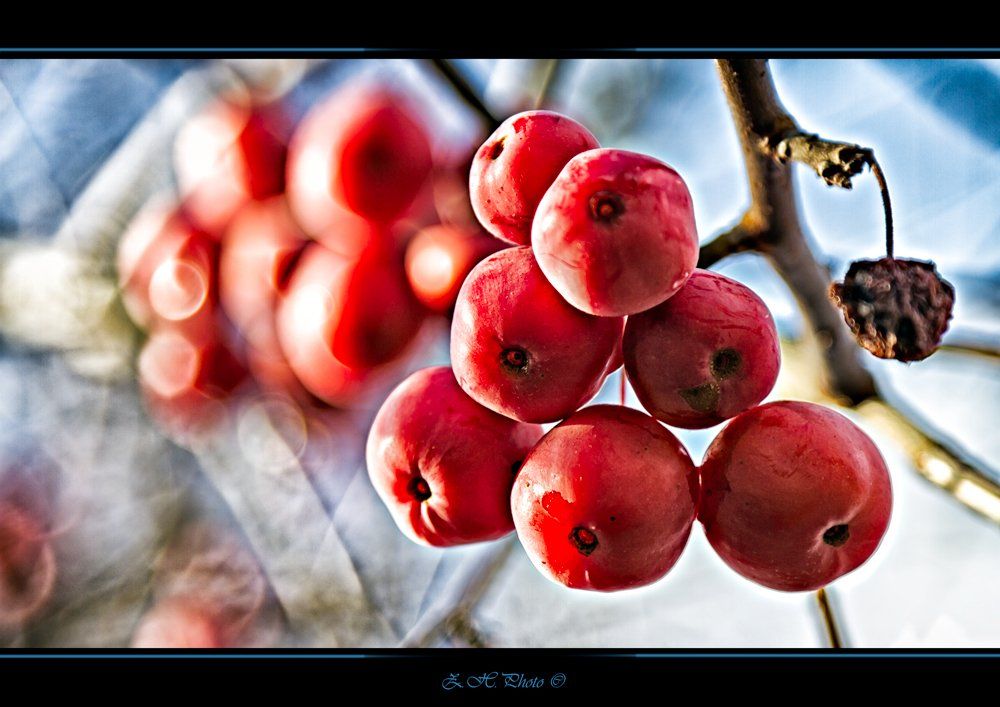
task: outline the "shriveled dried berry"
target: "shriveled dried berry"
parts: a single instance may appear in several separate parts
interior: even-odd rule
[[[908,259],[883,258],[879,260],[860,260],[852,263],[843,282],[830,285],[830,296],[843,311],[847,322],[861,346],[880,358],[893,359],[906,362],[922,360],[932,354],[938,346],[951,318],[955,295],[953,286],[939,275],[933,262]]]

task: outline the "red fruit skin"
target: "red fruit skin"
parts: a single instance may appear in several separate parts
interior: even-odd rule
[[[276,317],[277,333],[284,359],[295,378],[312,394],[329,405],[345,407],[359,401],[367,390],[372,372],[368,369],[351,368],[340,361],[333,354],[326,334],[329,319],[336,317],[336,302],[323,288],[324,261],[331,259],[328,251],[322,250],[315,258],[317,264],[311,267],[308,275],[298,275],[301,279],[299,286],[291,286],[279,306]],[[349,263],[333,260],[333,275],[340,278],[339,269],[349,267]],[[274,360],[263,362],[266,366]]]
[[[252,105],[248,98],[234,96],[214,103],[184,126],[178,135],[174,151],[175,169],[180,190],[185,202],[185,210],[194,223],[211,233],[221,234],[233,216],[249,201],[266,199],[284,192],[287,149],[290,124],[278,105]]]
[[[280,196],[267,200],[248,203],[235,217],[223,237],[219,271],[220,302],[224,310],[238,330],[252,346],[272,351],[277,345],[273,323],[274,311],[279,297],[286,288],[299,258],[310,241],[293,221],[284,198]]]
[[[140,353],[138,364],[140,386],[148,409],[153,419],[171,436],[185,441],[216,423],[225,410],[226,402],[246,379],[248,371],[218,336],[207,338],[192,337],[170,326],[153,331]]]
[[[311,111],[296,130],[290,145],[287,178],[289,199],[296,218],[311,235],[317,235],[328,227],[340,209],[348,209],[366,218],[387,223],[403,214],[413,203],[427,181],[432,165],[429,140],[417,114],[405,98],[385,88],[351,86],[338,91]]]
[[[209,610],[200,607],[195,603],[176,600],[167,600],[157,604],[143,616],[133,635],[131,643],[131,648],[162,649],[209,649],[226,647],[226,642],[223,638],[223,632]]]
[[[367,464],[372,483],[402,532],[415,542],[438,547],[493,540],[513,531],[509,494],[520,464],[543,433],[541,426],[513,421],[482,407],[461,391],[449,367],[434,367],[415,372],[390,394],[375,419],[367,441]],[[415,487],[422,478],[430,494],[422,501]]]
[[[50,599],[53,592],[57,570],[55,555],[43,520],[24,507],[6,500],[0,500],[0,627],[20,625],[38,615]]]
[[[557,421],[573,413],[597,393],[608,371],[609,363],[623,330],[624,319],[591,317],[569,306],[549,284],[535,262],[529,247],[507,248],[485,259],[473,269],[460,290],[453,317],[450,348],[452,364],[459,384],[476,401],[494,411],[517,420],[540,423]],[[505,354],[512,351],[525,355],[525,366],[512,366]]]
[[[199,337],[212,332],[215,327],[219,249],[217,241],[206,232],[198,228],[172,203],[154,202],[142,210],[129,226],[119,243],[117,255],[118,276],[124,305],[131,318],[143,329],[165,324]]]
[[[500,242],[479,231],[444,225],[436,225],[421,229],[407,245],[405,265],[408,280],[415,295],[428,309],[441,314],[451,312],[462,284],[474,266],[484,258],[504,247]]]
[[[576,589],[614,591],[647,585],[663,577],[679,558],[694,522],[698,500],[697,470],[681,443],[667,429],[640,411],[614,405],[599,405],[585,408],[553,428],[531,452],[519,471],[510,500],[518,537],[536,568],[551,580]],[[572,538],[578,527],[590,532],[598,543],[587,554]]]
[[[774,321],[764,302],[749,288],[724,276],[696,269],[683,288],[666,302],[629,318],[625,330],[623,352],[628,378],[642,406],[654,417],[670,425],[692,429],[714,426],[758,404],[774,387],[780,367],[780,345]]]
[[[710,445],[700,470],[703,492],[699,517],[709,541],[721,558],[739,574],[764,586],[781,591],[806,591],[819,589],[861,565],[875,552],[888,526],[893,502],[889,472],[874,442],[859,428],[841,414],[812,403],[781,401],[754,408],[733,419]],[[824,541],[824,533],[844,524],[850,536],[839,546]]]
[[[398,358],[415,338],[427,313],[414,296],[408,284],[400,251],[386,253],[367,252],[353,264],[343,285],[341,306],[338,310],[339,320],[331,323],[330,338],[333,354],[346,365],[354,367],[377,366]]]
[[[601,316],[624,316],[644,311],[668,299],[682,287],[696,266],[699,248],[691,197],[683,180],[671,167],[652,157],[616,149],[596,149],[579,154],[568,163],[542,198],[533,222],[531,244],[545,276],[568,302],[582,311]]]
[[[220,304],[239,335],[234,343],[239,347],[248,369],[259,386],[266,391],[287,394],[300,401],[308,401],[313,397],[301,384],[290,367],[281,348],[276,327],[276,310],[301,256],[312,241],[301,231],[292,219],[284,196],[249,202],[233,218],[223,237],[219,270]]]
[[[278,309],[276,322],[279,342],[291,369],[309,391],[329,404],[343,406],[359,401],[378,369],[400,358],[416,337],[427,314],[410,290],[398,249],[367,248],[357,257],[349,257],[333,251],[318,242],[308,246],[300,258]]]
[[[469,190],[475,215],[486,230],[498,238],[517,245],[530,245],[532,221],[543,196],[568,161],[576,155],[599,146],[597,139],[583,126],[568,117],[550,111],[536,110],[516,114],[505,120],[477,151],[470,173]]]

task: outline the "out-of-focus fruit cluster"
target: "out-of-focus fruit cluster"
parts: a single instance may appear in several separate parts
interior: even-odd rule
[[[502,246],[481,230],[471,212],[465,176],[470,156],[454,145],[435,144],[418,101],[394,86],[366,83],[345,85],[317,105],[294,127],[280,102],[262,102],[246,92],[225,95],[187,123],[176,138],[174,159],[178,194],[157,198],[139,213],[120,240],[117,265],[123,300],[130,317],[149,334],[138,361],[139,379],[152,417],[176,439],[184,442],[219,419],[237,393],[253,388],[290,397],[302,406],[348,408],[363,404],[398,379],[423,325],[432,315],[450,315],[461,283],[474,264]]]

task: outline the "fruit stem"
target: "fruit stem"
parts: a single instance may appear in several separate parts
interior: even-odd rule
[[[625,371],[623,366],[620,372],[620,404],[625,407],[626,399],[626,376]]]
[[[886,241],[886,250],[887,256],[891,261],[894,257],[893,218],[889,193],[885,176],[881,168],[873,154],[868,154],[867,159],[871,171],[878,183],[880,189],[885,215]]]
[[[816,593],[816,599],[818,603],[830,646],[833,650],[843,648],[840,632],[838,628],[836,619],[824,588],[820,588]]]

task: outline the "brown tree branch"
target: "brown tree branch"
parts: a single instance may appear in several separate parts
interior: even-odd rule
[[[722,243],[735,242],[732,247],[746,250],[750,245],[766,257],[789,286],[806,315],[824,355],[824,381],[832,393],[850,403],[857,403],[873,395],[875,390],[872,378],[859,361],[860,351],[841,315],[827,297],[830,274],[814,257],[800,224],[791,171],[787,162],[775,158],[773,145],[800,145],[791,137],[802,132],[780,103],[765,60],[719,60],[718,68],[743,151],[752,202],[742,220],[743,233]],[[786,147],[789,155],[829,155],[829,150]],[[706,257],[716,245],[714,241],[706,245]]]
[[[511,536],[494,543],[479,555],[468,559],[452,578],[437,599],[420,617],[400,643],[400,647],[432,648],[440,639],[453,635],[457,628],[470,627],[472,614],[496,577],[510,558],[516,544],[516,538]]]
[[[791,175],[790,162],[798,161],[811,167],[831,185],[850,188],[850,177],[858,174],[866,163],[876,172],[886,201],[887,193],[872,151],[854,144],[825,140],[802,131],[781,105],[765,60],[718,60],[718,69],[741,143],[752,201],[740,223],[702,246],[699,265],[705,267],[736,251],[754,250],[765,256],[791,289],[803,311],[823,355],[823,380],[825,391],[835,401],[849,403],[863,412],[876,409],[893,413],[880,416],[897,439],[910,439],[907,449],[920,472],[974,510],[995,520],[998,487],[988,476],[965,461],[967,455],[941,439],[930,429],[887,405],[877,394],[873,379],[860,362],[860,352],[842,317],[826,295],[831,278],[828,269],[817,261],[801,227]],[[939,483],[932,470],[953,469],[951,476],[941,471]],[[957,490],[974,488],[972,492],[962,494]]]
[[[809,166],[829,185],[848,189],[852,188],[851,178],[861,173],[865,165],[870,163],[873,156],[872,150],[853,144],[827,140],[815,135],[797,129],[783,135],[773,135],[766,138],[762,148],[782,163],[793,161]]]
[[[891,405],[879,398],[873,398],[860,404],[857,408],[858,413],[868,422],[894,440],[912,461],[918,473],[927,480],[951,494],[967,507],[1000,525],[1000,484],[985,475],[973,466],[974,460],[958,445],[936,432],[932,432],[926,424],[915,423],[902,409]]]
[[[747,222],[746,216],[737,223],[701,246],[697,268],[708,269],[726,257],[739,253],[757,249],[757,241],[761,234],[754,224]]]
[[[478,114],[487,124],[489,133],[491,133],[502,123],[485,104],[477,93],[468,82],[447,59],[435,58],[429,61],[440,76],[445,79],[463,101]]]

